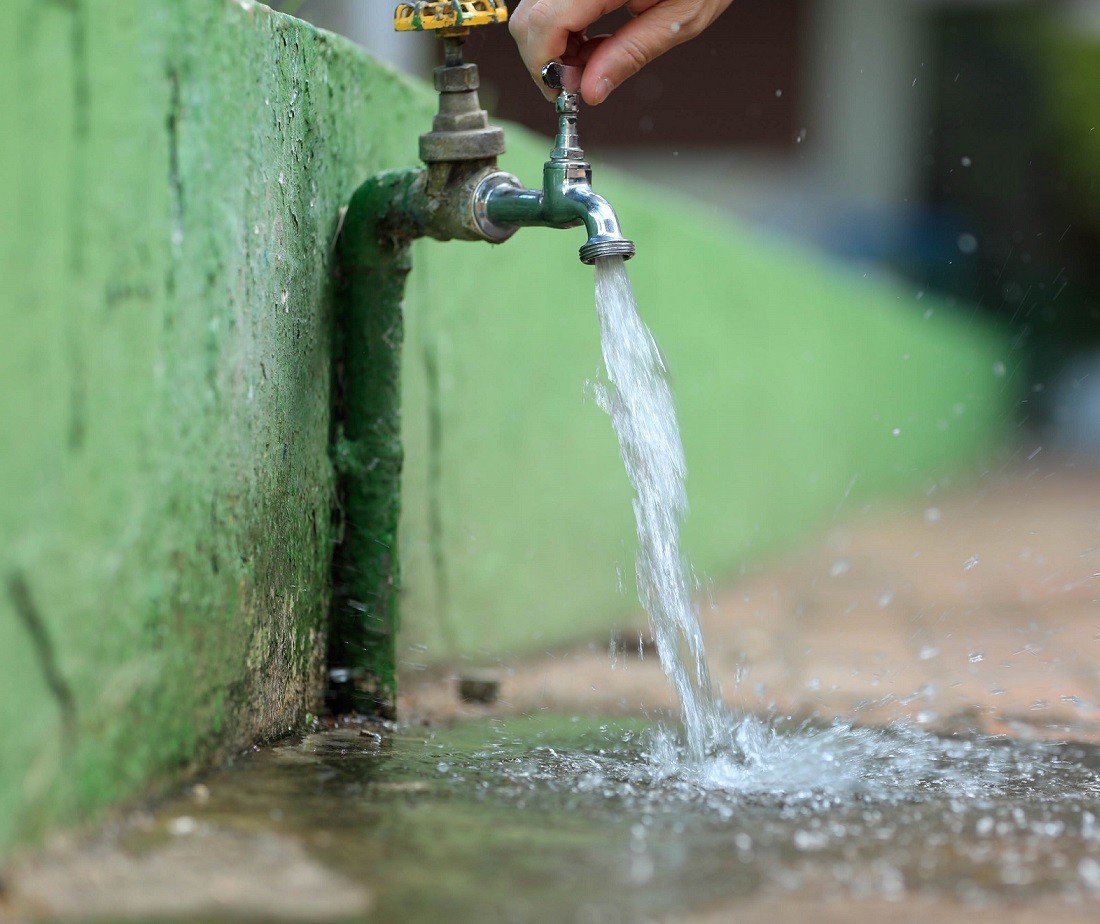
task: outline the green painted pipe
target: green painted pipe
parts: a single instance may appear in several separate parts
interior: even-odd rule
[[[342,529],[334,560],[334,601],[330,629],[329,668],[337,709],[392,714],[395,696],[395,644],[399,574],[397,543],[402,457],[399,418],[393,411],[399,404],[404,287],[410,269],[409,244],[424,233],[422,195],[418,194],[423,171],[411,169],[382,173],[361,186],[350,201],[341,236],[340,255],[343,315],[338,322],[334,364],[335,415],[332,445]]]
[[[400,369],[403,328],[402,304],[406,278],[410,269],[409,246],[415,238],[484,240],[474,214],[475,191],[485,178],[497,172],[494,157],[382,173],[363,183],[350,200],[340,239],[341,306],[334,357],[334,426],[332,452],[336,472],[340,538],[334,554],[334,592],[329,634],[329,696],[333,710],[393,714],[395,701],[395,647],[399,566],[396,542],[402,461],[399,421]]]

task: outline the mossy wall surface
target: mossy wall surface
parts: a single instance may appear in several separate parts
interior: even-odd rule
[[[14,0],[5,9],[0,75],[5,137],[0,146],[0,440],[0,850],[61,820],[72,820],[217,753],[284,731],[315,704],[321,689],[333,524],[333,475],[329,457],[333,246],[341,208],[364,177],[415,159],[415,135],[431,107],[427,95],[368,59],[349,44],[257,5],[229,0],[100,3],[89,0]]]

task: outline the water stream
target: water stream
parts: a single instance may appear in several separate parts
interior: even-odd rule
[[[721,706],[712,686],[698,616],[692,600],[680,542],[680,522],[687,509],[686,466],[673,397],[663,359],[649,330],[640,317],[622,257],[613,257],[596,261],[596,301],[606,378],[596,389],[599,403],[612,419],[625,467],[635,492],[634,507],[639,543],[636,568],[639,597],[649,616],[661,663],[679,696],[688,753],[699,763],[724,725]]]
[[[1005,749],[1004,742],[986,738],[949,739],[903,723],[887,728],[859,727],[839,717],[829,724],[791,727],[750,714],[735,715],[726,708],[711,678],[697,611],[691,598],[688,567],[680,546],[680,523],[687,510],[686,464],[667,370],[656,342],[640,317],[622,258],[599,260],[596,269],[596,301],[606,379],[595,388],[598,402],[611,417],[633,493],[638,536],[637,585],[640,600],[648,614],[661,663],[680,700],[683,736],[662,727],[651,734],[646,759],[653,781],[675,781],[703,790],[752,793],[788,798],[853,795],[879,800],[917,797],[922,786],[960,797],[1007,791],[1024,780],[1035,781],[1065,766],[1039,743],[1020,750]]]

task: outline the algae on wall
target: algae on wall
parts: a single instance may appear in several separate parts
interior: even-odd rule
[[[170,3],[17,0],[6,12],[0,86],[9,131],[0,149],[0,249],[5,292],[0,303],[0,723],[0,851],[60,820],[72,820],[223,750],[287,731],[313,705],[320,689],[333,527],[333,475],[329,457],[333,245],[341,207],[366,176],[413,160],[418,128],[430,118],[430,98],[343,41],[244,0],[186,0]]]

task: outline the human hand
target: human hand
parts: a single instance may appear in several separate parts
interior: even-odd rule
[[[510,17],[510,30],[531,76],[549,98],[551,94],[541,84],[540,73],[543,66],[553,60],[584,67],[580,94],[592,106],[603,102],[613,90],[651,61],[671,48],[696,36],[712,23],[733,0],[522,0]],[[625,6],[634,18],[623,24],[613,35],[588,38],[586,31],[599,17]]]

